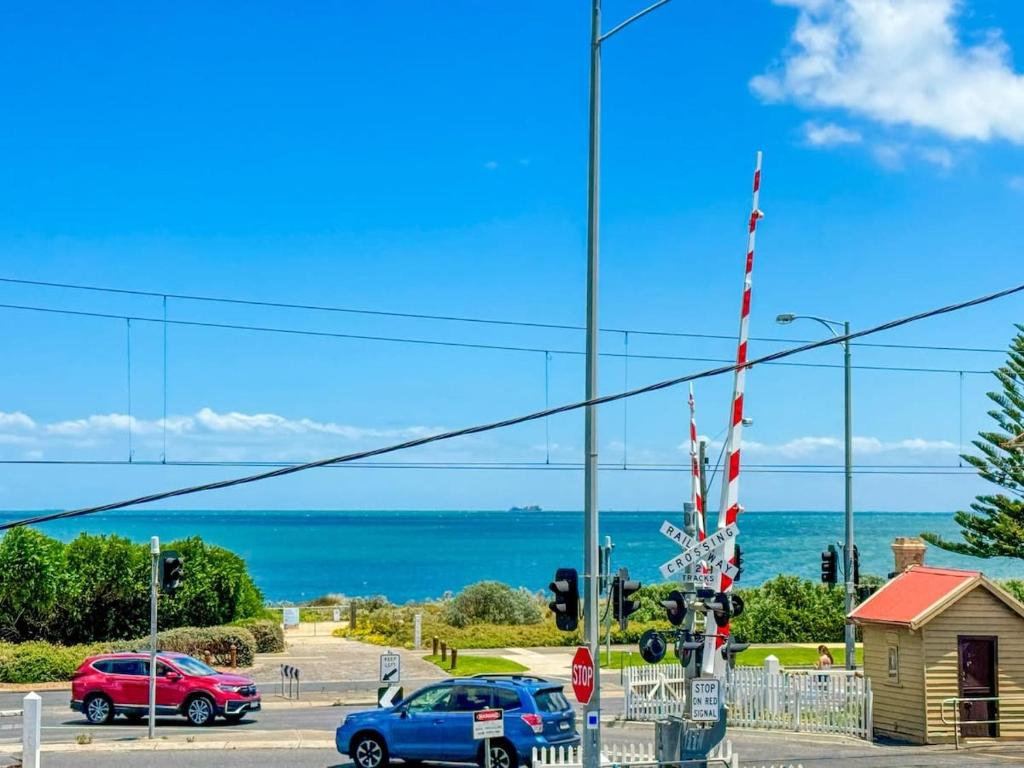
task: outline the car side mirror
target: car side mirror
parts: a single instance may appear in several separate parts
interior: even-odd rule
[[[403,720],[409,716],[408,708],[403,706],[396,709],[399,715]]]
[[[169,671],[165,673],[164,678],[168,681],[174,682],[182,679],[182,676],[178,673],[174,671]]]

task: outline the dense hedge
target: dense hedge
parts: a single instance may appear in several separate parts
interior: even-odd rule
[[[230,650],[232,643],[236,648],[238,666],[251,666],[256,652],[256,639],[248,628],[236,626],[200,627],[181,627],[160,632],[157,637],[158,648],[164,651],[174,651],[188,654],[200,659],[204,659],[204,652],[210,651],[214,665],[227,666],[230,662]],[[144,647],[149,644],[144,641],[138,641],[138,647]]]
[[[25,527],[9,530],[0,541],[0,641],[46,640],[67,645],[91,642],[133,638],[143,635],[148,629],[150,561],[148,544],[135,543],[123,537],[82,534],[66,545],[36,530]],[[183,556],[185,575],[181,588],[174,596],[160,595],[160,619],[163,626],[212,626],[263,614],[263,596],[254,583],[242,559],[228,550],[207,544],[194,537],[165,544]]]
[[[283,628],[278,621],[267,619],[243,619],[232,623],[232,626],[244,627],[251,632],[255,640],[255,649],[257,653],[276,653],[285,651],[285,641]]]
[[[19,644],[0,643],[0,683],[30,683],[68,680],[85,658],[98,653],[108,652],[114,649],[111,644],[104,643],[69,646],[55,645],[41,641],[33,641]]]

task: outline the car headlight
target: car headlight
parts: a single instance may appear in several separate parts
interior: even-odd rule
[[[240,691],[245,686],[222,684],[218,684],[217,687],[219,690],[227,692],[236,693]]]

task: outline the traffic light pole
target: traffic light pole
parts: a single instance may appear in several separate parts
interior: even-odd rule
[[[148,691],[149,695],[148,718],[148,738],[152,740],[155,736],[156,673],[157,619],[157,595],[159,575],[159,559],[160,551],[159,538],[155,536],[151,538],[151,557],[152,561],[150,587],[150,654]]]

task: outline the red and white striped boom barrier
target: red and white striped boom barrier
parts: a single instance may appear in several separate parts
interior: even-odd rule
[[[695,416],[695,402],[692,382],[689,389],[689,397],[688,401],[690,414],[690,453],[692,474],[691,479],[691,501],[694,506],[698,540],[704,540],[706,533],[706,528],[703,499],[701,489],[697,427]]]
[[[726,461],[718,523],[720,529],[736,523],[740,508],[738,498],[746,367],[738,367],[735,371],[728,433],[725,451]],[[763,215],[758,206],[762,159],[762,152],[757,151],[753,183],[752,208],[748,225],[748,236],[737,352],[737,365],[742,366],[748,359],[749,318],[751,303],[752,276],[757,222]],[[717,635],[707,633],[702,664],[702,673],[724,677],[727,661],[720,650],[728,638],[730,627],[726,626],[718,629]],[[718,569],[717,592],[731,592],[732,579]],[[723,560],[732,563],[735,555],[735,537],[730,537],[723,547]],[[714,628],[713,618],[709,615],[709,629]]]

